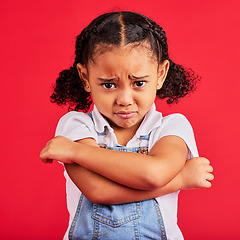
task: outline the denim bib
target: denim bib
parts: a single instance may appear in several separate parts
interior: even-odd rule
[[[167,239],[163,220],[157,200],[153,199],[131,203],[112,205],[107,205],[95,204],[91,202],[82,194],[81,194],[77,209],[69,231],[69,239],[72,240],[145,240],[149,239],[156,240],[165,240]],[[127,148],[127,147],[118,145],[114,147],[109,147],[105,145],[100,145],[110,150],[140,153],[139,152],[146,154],[147,147],[142,148],[142,147]],[[147,140],[149,139],[150,134],[146,136],[141,136],[142,139]],[[106,134],[106,132],[100,134],[102,135]]]

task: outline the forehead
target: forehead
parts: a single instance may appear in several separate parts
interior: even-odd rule
[[[129,44],[118,47],[113,45],[100,45],[95,48],[95,52],[92,61],[90,61],[90,65],[97,67],[109,65],[115,65],[118,67],[122,66],[120,65],[130,66],[128,67],[139,65],[155,65],[157,64],[157,60],[152,51],[149,44],[147,43],[136,43],[132,44]]]

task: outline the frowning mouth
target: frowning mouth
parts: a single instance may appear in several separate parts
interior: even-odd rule
[[[134,117],[137,113],[137,111],[119,111],[115,113],[118,117],[124,119],[128,119]]]

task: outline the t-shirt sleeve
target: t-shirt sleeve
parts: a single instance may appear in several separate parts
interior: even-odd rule
[[[181,114],[172,114],[168,116],[163,118],[161,127],[157,130],[158,139],[159,139],[165,136],[169,136],[172,135],[177,136],[183,139],[187,146],[189,150],[187,159],[189,159],[193,157],[199,157],[193,130],[191,125],[187,119],[186,117]]]
[[[73,141],[75,141],[86,138],[92,138],[96,140],[96,134],[94,130],[94,127],[93,122],[91,118],[88,114],[83,113],[74,111],[71,111],[63,116],[59,121],[55,132],[55,136],[63,136],[68,138]]]

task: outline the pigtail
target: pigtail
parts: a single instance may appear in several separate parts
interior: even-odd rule
[[[170,63],[170,65],[168,73],[164,83],[161,89],[157,91],[157,96],[161,99],[167,98],[167,103],[170,104],[174,103],[178,103],[179,99],[184,97],[188,94],[192,92],[196,89],[196,84],[200,79],[200,77],[195,75],[192,69],[186,69],[181,65],[176,64],[169,58],[168,49],[167,39],[165,31],[158,25],[154,22],[152,20],[148,19],[149,22],[151,22],[149,29],[153,36],[157,42],[158,53],[157,57],[158,57],[160,63],[167,59]]]
[[[170,67],[167,76],[163,85],[161,89],[157,91],[157,96],[161,99],[167,98],[167,103],[170,104],[175,103],[173,102],[178,103],[179,99],[184,97],[188,94],[194,91],[196,87],[196,83],[200,80],[200,77],[195,75],[192,69],[184,69],[184,67],[180,65],[173,63],[175,62],[170,61]]]
[[[56,103],[60,105],[70,104],[68,110],[76,110],[74,111],[83,110],[84,112],[88,111],[91,104],[92,103],[90,94],[89,93],[85,91],[83,84],[78,74],[77,68],[76,67],[72,67],[69,69],[61,71],[58,78],[57,78],[53,93],[50,98],[51,98],[51,102]]]
[[[69,106],[68,111],[74,110],[76,111],[81,110],[87,112],[89,109],[92,102],[90,93],[85,91],[83,83],[79,76],[77,68],[77,63],[84,64],[86,56],[87,55],[85,45],[87,40],[89,36],[89,31],[86,27],[76,39],[75,61],[72,67],[69,69],[64,70],[59,73],[59,77],[57,78],[56,83],[54,87],[54,91],[50,98],[52,103],[56,103],[59,105],[63,105],[68,104]]]

